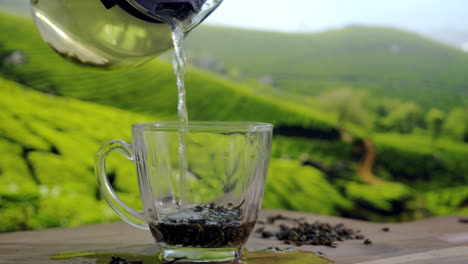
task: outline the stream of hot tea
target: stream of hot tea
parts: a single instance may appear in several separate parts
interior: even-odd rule
[[[190,18],[183,16],[169,16],[167,17],[161,16],[162,20],[171,26],[172,32],[172,38],[174,47],[173,60],[174,73],[175,73],[177,81],[178,95],[178,124],[180,128],[179,135],[179,171],[177,180],[178,184],[178,190],[175,190],[174,199],[178,206],[182,206],[183,202],[188,200],[184,197],[188,195],[188,180],[189,174],[186,156],[186,138],[184,133],[188,128],[188,115],[186,103],[185,75],[186,71],[186,59],[184,47],[184,38],[187,32],[194,28],[197,24],[202,22],[203,19],[198,20],[198,22],[188,27],[183,23],[187,23],[178,19],[192,21],[197,21],[197,19]],[[215,10],[212,8],[218,6],[223,0],[203,0],[203,5],[196,15],[193,16],[195,17],[199,16],[205,18],[212,12]]]
[[[188,177],[188,166],[186,158],[186,148],[184,132],[184,128],[188,127],[188,114],[186,104],[185,74],[186,72],[186,57],[184,47],[184,43],[185,31],[182,25],[173,19],[172,19],[170,24],[172,29],[172,36],[174,48],[173,59],[174,74],[176,75],[178,94],[178,124],[180,128],[179,135],[179,172],[177,180],[178,184],[178,191],[177,189],[174,198],[178,206],[182,206],[184,200],[184,196],[187,192],[185,189],[188,183],[186,182]]]

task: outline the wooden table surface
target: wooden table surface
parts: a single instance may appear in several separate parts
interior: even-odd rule
[[[298,249],[324,253],[326,257],[338,263],[393,264],[406,263],[413,264],[468,263],[468,224],[461,223],[458,217],[433,218],[417,222],[389,224],[375,223],[332,217],[285,211],[276,211],[268,210],[261,213],[259,220],[280,213],[289,217],[304,217],[308,222],[319,221],[325,221],[331,223],[343,223],[352,228],[361,230],[363,234],[370,238],[374,242],[370,245],[365,245],[362,240],[356,240],[340,242],[338,248],[332,248],[321,246],[302,246]],[[73,228],[60,228],[36,231],[9,233],[0,234],[0,263],[12,263],[57,264],[62,262],[49,259],[53,255],[65,252],[120,252],[151,253],[155,252],[155,244],[149,231],[140,230],[125,223],[118,223],[94,225]],[[262,239],[259,234],[252,234],[247,244],[247,249],[252,251],[265,249],[270,246],[287,247],[275,238],[267,239]],[[387,227],[391,230],[387,232],[382,231],[382,227]]]

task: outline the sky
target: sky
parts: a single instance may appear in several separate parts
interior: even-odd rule
[[[220,7],[207,19],[206,23],[265,30],[299,32],[311,32],[346,26],[350,24],[357,24],[391,26],[416,31],[424,31],[447,28],[468,31],[468,0],[282,0],[224,0]]]
[[[207,19],[205,23],[275,31],[310,32],[320,31],[352,24],[374,25],[391,26],[420,32],[445,29],[458,30],[468,32],[468,0],[282,0],[224,0],[218,9]],[[29,5],[29,0],[0,0],[0,6],[15,4],[22,7]]]
[[[394,27],[415,32],[461,49],[468,53],[468,0],[282,0],[225,0],[220,6],[204,23],[211,24],[263,30],[287,32],[314,32],[343,27],[349,25],[369,25]],[[18,8],[28,9],[30,0],[0,0],[0,6],[18,6]]]

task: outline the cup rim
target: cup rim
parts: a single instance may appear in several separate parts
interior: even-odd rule
[[[188,126],[181,126],[178,121],[154,121],[152,122],[145,122],[133,124],[131,128],[136,129],[167,130],[173,131],[176,130],[212,130],[226,130],[233,131],[231,130],[254,131],[268,131],[273,129],[273,125],[268,123],[258,122],[236,121],[189,121]]]

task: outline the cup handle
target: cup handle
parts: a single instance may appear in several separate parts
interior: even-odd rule
[[[100,190],[105,199],[111,207],[123,220],[132,225],[139,228],[149,230],[148,226],[145,220],[144,213],[136,211],[127,205],[121,200],[118,197],[111,185],[106,172],[106,159],[109,153],[116,151],[118,151],[130,160],[134,161],[132,153],[132,145],[120,140],[115,140],[104,143],[98,151],[95,160],[95,172]]]

